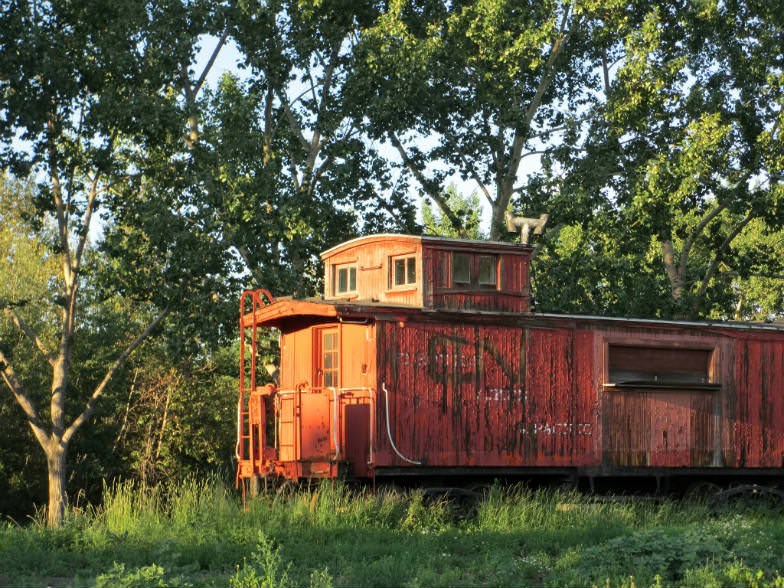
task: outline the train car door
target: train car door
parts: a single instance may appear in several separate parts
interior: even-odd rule
[[[716,443],[714,431],[715,399],[721,388],[712,378],[713,348],[663,347],[621,344],[608,345],[608,370],[604,393],[603,423],[604,463],[613,466],[701,467],[713,465]]]
[[[332,419],[334,396],[334,388],[339,387],[339,333],[337,328],[315,328],[314,362],[315,372],[313,380],[315,384],[314,388],[303,392],[301,396],[300,424],[301,430],[301,448],[300,459],[304,461],[327,461],[334,455],[331,449],[332,430],[334,426]]]

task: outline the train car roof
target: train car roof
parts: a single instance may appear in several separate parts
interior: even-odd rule
[[[380,242],[393,240],[398,241],[409,241],[413,243],[419,242],[434,245],[440,245],[458,248],[479,248],[491,250],[522,251],[531,251],[533,247],[517,243],[486,240],[476,240],[427,235],[416,235],[384,233],[362,236],[343,242],[328,249],[321,253],[320,257],[324,259],[341,251],[360,245],[368,244],[376,241]]]
[[[297,299],[290,297],[280,297],[273,303],[258,309],[256,313],[256,325],[279,327],[288,320],[296,319],[311,320],[347,320],[385,318],[395,320],[406,320],[416,316],[429,320],[440,320],[471,319],[492,321],[501,319],[508,324],[511,318],[518,323],[532,325],[539,322],[561,323],[565,321],[574,321],[632,325],[706,329],[713,328],[776,332],[784,332],[784,322],[732,321],[709,320],[697,321],[587,315],[531,312],[525,313],[481,310],[457,310],[435,309],[401,305],[392,305],[371,300],[348,300],[334,299],[326,300],[319,298]],[[248,312],[242,319],[242,326],[251,326],[253,320]]]

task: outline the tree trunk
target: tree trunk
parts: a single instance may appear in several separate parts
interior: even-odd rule
[[[507,232],[506,229],[504,216],[506,211],[506,204],[501,205],[500,197],[493,206],[492,211],[490,230],[489,239],[495,241],[502,241]],[[505,199],[507,204],[508,204],[509,199]]]
[[[48,501],[47,523],[50,528],[54,528],[59,527],[62,523],[64,518],[67,495],[66,494],[66,475],[67,471],[66,460],[67,447],[57,440],[53,439],[46,451],[48,470],[49,502]]]

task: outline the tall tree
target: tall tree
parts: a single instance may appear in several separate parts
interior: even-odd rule
[[[184,69],[194,60],[194,40],[201,31],[192,30],[205,21],[193,15],[208,14],[209,4],[131,0],[120,3],[85,0],[46,2],[19,0],[5,5],[0,15],[0,159],[18,176],[36,174],[35,215],[41,222],[51,219],[55,234],[51,249],[59,268],[53,311],[59,316],[55,344],[48,342],[12,303],[3,304],[3,315],[27,337],[30,351],[37,350],[50,369],[48,404],[37,404],[29,386],[36,385],[17,370],[15,361],[0,349],[0,374],[22,410],[34,435],[47,457],[49,487],[48,524],[58,526],[64,517],[68,448],[77,432],[88,422],[110,381],[131,354],[168,314],[177,288],[162,283],[161,275],[179,285],[187,284],[187,275],[151,271],[147,298],[134,301],[150,315],[147,324],[124,340],[123,346],[90,390],[79,390],[71,378],[76,339],[87,318],[81,311],[81,290],[94,276],[85,265],[98,215],[110,224],[117,194],[128,194],[128,185],[144,191],[145,153],[169,136],[181,137],[186,125],[181,101],[176,100]],[[81,406],[69,396],[82,392]],[[156,269],[167,261],[156,260]]]
[[[355,69],[355,48],[361,26],[374,19],[377,11],[372,2],[239,2],[227,11],[226,32],[243,54],[242,75],[225,75],[215,90],[204,93],[201,99],[187,99],[199,117],[193,117],[187,147],[182,156],[187,177],[184,190],[167,178],[165,187],[180,204],[177,208],[193,229],[213,237],[213,245],[236,264],[234,275],[244,275],[243,282],[285,293],[313,294],[321,277],[318,252],[360,231],[386,229],[416,231],[415,209],[407,197],[405,184],[395,184],[383,158],[364,138],[363,121],[352,116],[352,103],[347,96],[347,80]]]
[[[743,307],[741,287],[750,277],[773,279],[782,275],[781,260],[770,241],[779,239],[784,216],[784,108],[784,56],[780,48],[784,32],[784,11],[779,5],[738,0],[729,2],[655,3],[646,5],[640,23],[625,33],[622,61],[612,81],[605,116],[594,119],[580,158],[566,149],[556,154],[547,165],[539,186],[540,197],[562,211],[561,221],[586,225],[586,220],[600,213],[618,241],[637,239],[633,248],[663,279],[659,307],[672,316],[759,316],[761,308],[749,315],[736,310]],[[548,187],[563,181],[561,192],[554,195]]]
[[[365,83],[363,95],[377,136],[388,140],[426,195],[439,205],[458,233],[465,229],[445,198],[444,184],[453,172],[474,183],[492,210],[490,239],[505,238],[504,216],[514,195],[524,189],[524,160],[534,161],[560,144],[564,135],[575,135],[595,112],[592,107],[604,98],[601,73],[609,68],[619,41],[613,30],[627,17],[618,2],[569,1],[467,0],[453,3],[399,1],[391,2],[389,10],[364,37],[365,61],[371,83]]]

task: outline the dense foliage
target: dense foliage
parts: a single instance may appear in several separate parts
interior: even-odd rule
[[[238,295],[245,288],[266,287],[276,294],[317,294],[322,276],[317,252],[358,234],[380,231],[421,232],[480,237],[480,200],[490,211],[488,238],[513,240],[501,224],[506,211],[552,216],[534,259],[533,288],[539,310],[650,317],[769,319],[781,316],[784,299],[784,53],[784,9],[777,3],[746,0],[686,2],[436,0],[307,0],[189,1],[13,0],[0,9],[0,371],[2,377],[0,449],[0,513],[21,516],[49,499],[50,524],[58,523],[68,499],[99,500],[102,480],[136,479],[151,484],[208,472],[231,473]],[[209,84],[209,72],[229,45],[240,54],[240,69]],[[264,341],[265,360],[275,358],[273,335]],[[415,216],[424,195],[421,224]]]
[[[3,574],[10,585],[41,586],[227,586],[247,588],[358,586],[693,586],[782,587],[781,558],[784,547],[784,528],[780,513],[759,508],[714,514],[704,503],[594,502],[574,493],[493,487],[469,515],[445,499],[426,499],[420,491],[407,493],[386,489],[375,495],[328,483],[295,493],[278,492],[251,502],[245,513],[235,492],[211,481],[188,482],[150,487],[126,484],[106,488],[102,507],[71,508],[62,529],[49,530],[37,525],[0,527],[0,551],[4,556]]]

